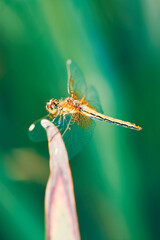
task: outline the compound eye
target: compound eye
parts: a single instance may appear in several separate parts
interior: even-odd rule
[[[50,107],[53,111],[54,108],[54,106],[53,102],[50,106]]]
[[[53,102],[53,104],[55,109],[59,108],[58,107],[58,102],[55,98]]]
[[[57,105],[54,101],[53,106],[54,104],[54,108],[57,108]]]

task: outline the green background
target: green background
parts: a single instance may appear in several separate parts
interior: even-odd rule
[[[33,143],[28,139],[27,130],[31,123],[46,114],[45,104],[51,97],[58,98],[67,97],[67,84],[66,61],[69,57],[79,65],[85,76],[87,83],[95,86],[99,94],[103,110],[109,116],[133,122],[141,126],[143,130],[139,132],[105,123],[99,122],[92,139],[84,151],[70,161],[74,184],[77,209],[82,240],[94,239],[105,240],[147,240],[160,239],[160,164],[159,149],[160,115],[159,106],[160,74],[160,3],[155,0],[133,0],[42,0],[0,0],[0,7],[0,227],[0,240],[27,240],[44,239],[44,199],[45,187],[49,173],[48,164],[48,148],[47,143]]]

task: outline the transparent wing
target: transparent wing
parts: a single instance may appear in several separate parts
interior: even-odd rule
[[[78,113],[77,114],[73,114],[72,119],[69,130],[67,131],[66,132],[63,137],[65,144],[69,157],[69,159],[73,158],[76,155],[81,151],[82,151],[85,146],[87,145],[91,138],[93,134],[96,123],[91,119]]]
[[[50,120],[58,129],[57,132],[58,134],[58,130],[59,130],[63,137],[68,154],[70,159],[72,158],[80,152],[86,145],[89,141],[93,133],[95,125],[95,122],[89,118],[84,116],[79,113],[71,115],[59,116],[58,116],[52,119],[48,116],[48,115],[43,118],[40,119],[31,125],[28,132],[29,136],[29,137],[32,141],[37,142],[46,141],[47,137],[45,129],[42,127],[41,122],[44,119]],[[55,135],[51,137],[53,138],[56,134],[55,132]]]
[[[87,88],[85,80],[83,74],[79,68],[71,59],[67,60],[67,64],[68,82],[68,92],[70,95],[70,96],[75,98],[76,99],[80,99],[85,96],[86,96],[86,90]]]
[[[59,115],[53,118],[52,118],[48,115],[38,120],[32,124],[29,128],[28,133],[29,137],[32,141],[37,142],[46,141],[47,139],[46,131],[45,130],[41,124],[41,121],[44,119],[46,119],[54,123],[54,124],[58,129],[62,135],[63,135],[70,123],[72,117],[73,116],[69,114],[64,116],[59,116]],[[54,137],[53,135],[52,137]]]
[[[93,86],[90,86],[88,87],[85,81],[83,74],[79,68],[71,59],[67,60],[67,64],[68,80],[68,92],[70,95],[72,97],[76,99],[80,99],[84,97],[85,97],[85,100],[98,111],[102,113],[102,110],[98,94],[96,90]]]
[[[98,93],[96,89],[92,86],[88,87],[87,86],[86,92],[86,96],[85,100],[90,104],[88,105],[92,105],[90,106],[92,107],[97,111],[101,113],[103,113],[103,112],[100,101]]]

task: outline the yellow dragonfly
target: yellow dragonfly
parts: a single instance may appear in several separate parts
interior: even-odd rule
[[[80,152],[90,139],[93,132],[96,123],[92,120],[99,120],[105,122],[112,123],[128,128],[140,131],[143,128],[132,123],[109,117],[101,113],[102,111],[98,95],[96,90],[93,86],[87,87],[85,80],[82,73],[78,67],[70,58],[67,62],[68,84],[68,89],[69,97],[59,100],[52,98],[46,105],[46,110],[48,111],[48,115],[44,118],[51,121],[58,128],[62,135],[68,151],[70,159]],[[40,141],[46,139],[46,134],[41,125],[41,121],[39,120],[30,126],[29,130],[29,134],[30,138],[34,141]]]

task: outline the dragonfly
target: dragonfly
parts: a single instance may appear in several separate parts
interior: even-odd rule
[[[31,125],[29,129],[29,134],[30,138],[34,141],[41,141],[47,139],[45,131],[41,125],[41,119],[47,119],[53,123],[58,129],[63,137],[69,156],[69,158],[73,158],[77,153],[81,151],[90,140],[94,130],[95,126],[95,120],[111,123],[131,129],[140,131],[142,128],[133,123],[128,122],[117,119],[104,115],[101,106],[98,94],[96,90],[92,85],[88,87],[85,81],[83,74],[77,65],[73,61],[69,59],[66,64],[67,66],[68,82],[68,86],[67,86],[69,97],[62,99],[58,100],[53,98],[48,102],[46,104],[46,109],[48,113],[44,118],[42,118]]]

